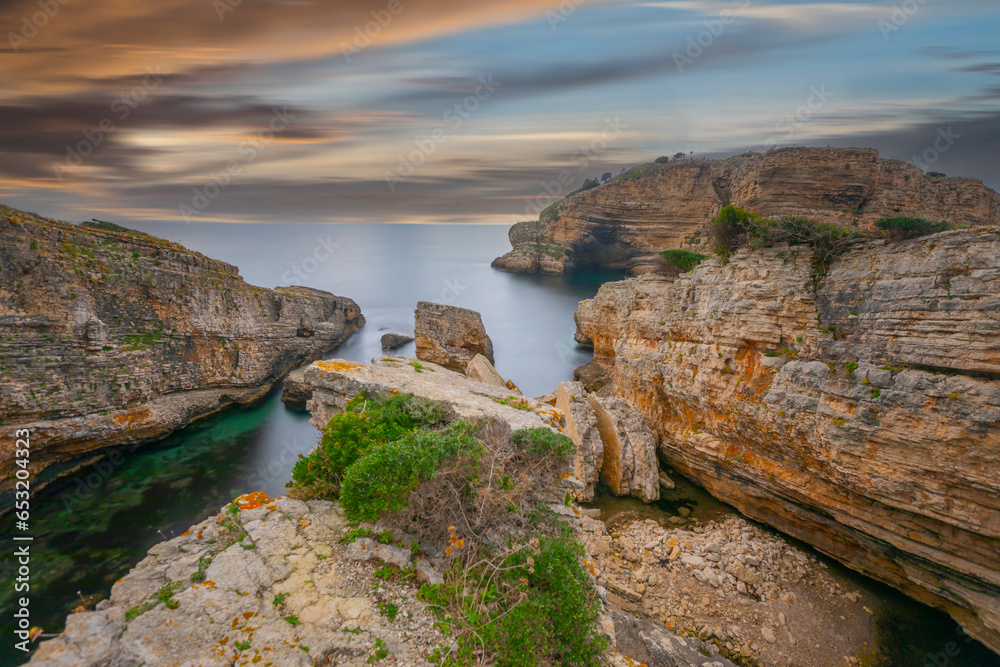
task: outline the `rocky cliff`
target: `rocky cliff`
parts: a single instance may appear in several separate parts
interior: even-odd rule
[[[246,284],[235,267],[148,235],[104,223],[76,226],[5,208],[0,209],[0,458],[3,478],[11,477],[15,429],[31,428],[33,471],[115,444],[159,437],[227,404],[258,398],[287,371],[334,348],[365,322],[356,303],[349,299],[300,286],[270,290]]]
[[[917,599],[946,610],[980,641],[1000,651],[1000,273],[1000,236],[995,228],[972,228],[889,244],[879,240],[856,248],[834,262],[817,292],[813,288],[809,251],[788,246],[736,253],[726,265],[714,258],[674,280],[651,276],[605,284],[595,299],[580,303],[577,340],[594,348],[596,359],[610,368],[617,394],[639,409],[660,437],[660,452],[678,470],[745,513],[809,543],[851,567],[890,584]]]
[[[732,204],[767,216],[802,215],[844,225],[866,227],[884,216],[913,216],[965,225],[1000,225],[1000,195],[976,179],[927,176],[916,167],[898,160],[881,158],[875,149],[841,148],[792,148],[737,156],[724,160],[690,160],[637,166],[601,186],[575,194],[545,209],[539,221],[515,224],[509,235],[514,250],[494,262],[493,266],[512,272],[562,274],[567,262],[632,270],[636,274],[652,269],[657,251],[681,247],[697,249],[705,242],[705,227],[723,205]]]

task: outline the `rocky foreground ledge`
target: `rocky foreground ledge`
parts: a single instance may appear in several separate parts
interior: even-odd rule
[[[398,533],[388,534],[380,523],[350,526],[337,503],[277,498],[251,493],[175,538],[154,547],[140,564],[113,586],[110,599],[68,617],[65,633],[39,646],[31,665],[139,666],[294,665],[430,664],[456,647],[450,636],[442,633],[433,606],[418,598],[418,586],[446,583],[451,550]],[[445,402],[459,419],[504,422],[514,430],[535,429],[550,433],[566,429],[562,411],[542,401],[520,397],[494,385],[475,381],[436,365],[398,357],[386,357],[368,365],[337,360],[314,362],[302,378],[312,393],[308,403],[318,423],[324,423],[354,396],[411,394]],[[676,667],[734,667],[715,644],[696,637],[681,637],[645,610],[621,606],[607,564],[596,565],[594,558],[610,554],[597,537],[600,511],[581,509],[566,499],[566,491],[578,491],[583,486],[570,471],[530,482],[542,491],[523,502],[568,521],[590,552],[579,564],[600,609],[593,632],[608,639],[601,664],[634,667],[641,662]],[[511,664],[530,663],[533,656],[507,656]]]
[[[350,299],[303,287],[261,288],[245,283],[234,266],[208,258],[169,241],[107,223],[85,223],[79,227],[0,206],[0,478],[0,490],[7,488],[13,475],[14,429],[31,428],[33,471],[113,445],[158,438],[228,404],[253,401],[291,369],[334,348],[365,323],[358,305]]]
[[[110,599],[100,602],[95,610],[70,614],[63,634],[40,645],[29,664],[48,667],[219,667],[240,666],[281,667],[373,664],[428,665],[435,649],[447,651],[451,641],[435,624],[435,616],[415,595],[421,583],[440,583],[443,559],[405,546],[354,536],[336,503],[248,495],[235,500],[240,511],[224,511],[193,526],[181,536],[154,546],[147,557],[114,585]],[[736,667],[715,646],[696,637],[681,638],[662,625],[605,604],[604,630],[614,643],[604,658],[605,665],[636,667],[644,657],[650,664],[674,667]],[[417,578],[404,581],[385,576],[387,564],[397,572],[411,568]],[[569,519],[578,526],[583,515],[578,509]],[[604,588],[597,589],[604,597],[616,598]]]

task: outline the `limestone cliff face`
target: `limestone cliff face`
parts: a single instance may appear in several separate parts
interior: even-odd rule
[[[1000,236],[996,229],[972,228],[891,244],[876,242],[854,249],[834,263],[818,292],[813,292],[808,251],[784,247],[737,253],[726,266],[713,259],[674,280],[649,276],[606,284],[595,299],[580,303],[577,340],[594,346],[595,358],[611,368],[617,394],[638,408],[661,438],[660,450],[673,466],[743,512],[807,542],[844,563],[952,614],[973,636],[1000,651]]]
[[[679,247],[700,248],[706,242],[707,225],[723,205],[732,204],[769,216],[801,215],[850,226],[867,227],[884,216],[914,216],[966,225],[1000,225],[1000,195],[976,179],[928,177],[915,167],[898,160],[880,158],[877,150],[852,148],[794,148],[742,155],[723,160],[699,160],[639,166],[596,188],[573,195],[543,212],[539,222],[514,225],[510,234],[513,251],[493,262],[495,267],[514,272],[562,273],[567,261],[644,272],[653,267],[657,251]]]
[[[262,394],[287,371],[334,348],[365,322],[354,301],[309,288],[285,287],[272,290],[245,284],[235,267],[145,234],[111,226],[88,228],[45,219],[4,207],[0,212],[0,462],[4,479],[12,475],[13,432],[21,427],[32,429],[32,471],[106,446],[160,436],[226,404],[250,400]]]

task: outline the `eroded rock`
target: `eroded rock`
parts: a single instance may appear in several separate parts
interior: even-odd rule
[[[491,364],[495,363],[492,342],[485,330],[481,316],[478,312],[454,306],[427,302],[418,302],[415,314],[415,323],[416,355],[419,360],[431,362],[460,373],[464,373],[470,361],[478,354],[484,356]]]

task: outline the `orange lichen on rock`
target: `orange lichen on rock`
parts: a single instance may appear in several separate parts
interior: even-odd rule
[[[238,497],[233,500],[242,511],[257,509],[263,506],[271,500],[265,492],[253,492],[252,493],[244,494]]]
[[[322,361],[315,362],[315,365],[325,372],[341,372],[355,370],[361,368],[363,365],[356,363],[338,359]]]

